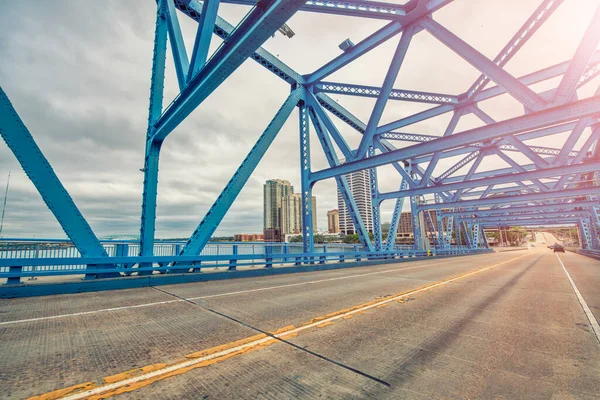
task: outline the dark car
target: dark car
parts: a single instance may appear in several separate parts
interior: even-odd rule
[[[555,244],[553,247],[554,252],[563,252],[564,254],[565,250],[563,246],[559,244]]]

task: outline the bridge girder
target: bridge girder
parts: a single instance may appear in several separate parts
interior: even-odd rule
[[[578,88],[594,80],[600,63],[600,51],[595,51],[600,39],[600,10],[595,13],[572,59],[520,77],[512,76],[503,67],[564,1],[544,0],[492,61],[431,17],[433,13],[452,4],[452,0],[413,0],[404,5],[356,0],[343,1],[269,0],[220,0],[224,3],[253,6],[240,24],[234,27],[217,15],[218,0],[158,0],[149,118],[147,135],[143,206],[141,226],[142,256],[152,255],[158,174],[158,159],[162,141],[248,59],[253,59],[290,85],[290,95],[181,251],[183,255],[199,254],[206,244],[289,115],[298,107],[301,114],[301,138],[307,139],[309,120],[319,125],[318,133],[330,166],[317,172],[310,169],[310,149],[302,145],[301,161],[308,167],[302,172],[302,191],[309,194],[315,182],[335,178],[351,206],[353,197],[344,184],[344,175],[370,169],[373,201],[410,198],[415,231],[419,229],[417,213],[432,210],[458,210],[445,214],[460,221],[476,222],[485,225],[499,220],[495,210],[485,209],[478,214],[478,208],[508,203],[522,209],[533,204],[568,222],[583,213],[560,209],[577,200],[588,207],[600,198],[599,181],[589,176],[600,169],[598,146],[600,105],[599,93],[580,99],[573,95]],[[309,74],[302,75],[260,46],[298,11],[303,11],[388,20],[387,24]],[[411,38],[425,30],[480,72],[478,79],[463,93],[451,94],[393,88],[396,77],[402,72],[404,57],[411,45]],[[401,37],[381,87],[324,81],[331,75],[397,35]],[[510,96],[524,106],[524,113],[496,122],[478,107],[479,103],[503,95]],[[437,104],[432,108],[383,124],[379,123],[389,99]],[[164,111],[162,101],[167,34],[173,55],[180,93]],[[345,94],[376,99],[375,107],[365,123],[325,93]],[[419,135],[398,130],[449,112],[454,113],[450,123],[436,135]],[[192,58],[188,60],[178,19],[180,13],[199,22]],[[380,193],[377,183],[377,168],[390,164],[399,174],[398,192]],[[353,150],[328,115],[334,115],[359,133],[360,146]],[[378,233],[374,249],[359,218],[355,215],[364,247],[370,251],[390,251]],[[559,133],[570,132],[559,147],[538,146],[527,142]],[[478,116],[485,125],[455,133],[460,119],[469,113]],[[510,166],[480,171],[482,165],[492,154],[501,158]],[[72,240],[94,246],[94,233],[70,230]],[[212,56],[207,55],[212,32],[225,41]],[[537,93],[534,84],[560,79],[551,92]],[[443,167],[439,161],[453,157],[462,157],[452,167]],[[312,215],[312,202],[304,199],[303,216]],[[586,128],[592,130],[582,146],[574,148]],[[341,165],[330,137],[348,161]],[[513,221],[533,222],[538,217],[521,218],[505,213]],[[515,154],[527,157],[532,164],[523,165],[515,160]],[[398,148],[391,140],[417,143]],[[402,203],[399,199],[395,208],[395,217],[401,211]],[[50,191],[56,195],[60,189],[56,181]],[[424,195],[434,196],[435,203],[428,203]],[[376,233],[382,231],[377,217]],[[516,189],[526,193],[506,194]],[[464,218],[469,211],[478,216]],[[310,231],[310,225],[306,220],[302,225]],[[509,188],[497,187],[506,184],[516,185]]]

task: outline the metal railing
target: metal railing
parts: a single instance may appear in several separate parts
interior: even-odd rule
[[[199,256],[178,256],[185,242],[181,241],[158,241],[154,247],[154,256],[139,256],[139,242],[109,240],[101,242],[110,257],[83,257],[69,240],[51,239],[3,239],[0,243],[0,279],[7,279],[7,284],[19,284],[22,278],[34,279],[44,276],[84,275],[88,278],[102,278],[104,274],[111,274],[112,277],[159,273],[177,273],[198,272],[207,268],[223,268],[229,271],[233,271],[239,268],[254,268],[258,266],[268,268],[317,264],[354,262],[367,260],[390,259],[439,255],[469,254],[483,250],[474,250],[462,247],[440,250],[412,250],[410,246],[397,246],[390,252],[365,252],[358,245],[346,244],[331,244],[315,245],[315,253],[303,253],[302,243],[225,242],[209,243]],[[143,268],[139,263],[145,263]]]

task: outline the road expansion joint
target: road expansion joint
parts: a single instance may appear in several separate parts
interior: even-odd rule
[[[293,325],[282,328],[272,333],[264,330],[219,311],[206,306],[202,306],[190,300],[186,299],[157,287],[153,287],[151,288],[172,296],[183,300],[205,311],[209,312],[250,329],[253,330],[274,340],[290,346],[325,361],[372,380],[385,386],[389,387],[390,385],[386,382],[364,372],[323,355],[317,353],[295,344],[287,340],[281,335],[295,328]],[[317,328],[321,328],[334,324],[330,320],[316,326]],[[294,337],[298,334],[294,334],[287,337]]]

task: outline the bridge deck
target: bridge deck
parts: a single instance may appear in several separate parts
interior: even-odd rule
[[[600,388],[600,345],[562,267],[563,262],[596,319],[600,319],[600,262],[574,253],[556,255],[546,248],[531,250],[308,273],[84,294],[2,300],[0,304],[1,359],[0,384],[4,398],[23,398],[89,382],[87,389],[103,385],[104,378],[142,367],[146,373],[156,364],[175,364],[170,377],[139,375],[140,371],[115,377],[114,395],[124,391],[123,398],[326,398],[477,398],[597,398]],[[261,332],[274,332],[283,328],[280,338],[257,344],[238,342],[242,339],[261,340]],[[454,278],[458,279],[401,297],[388,297]],[[318,321],[315,326],[304,326],[320,316],[334,317],[336,312],[343,313],[332,323]],[[210,352],[235,350],[235,345],[240,349],[210,361]],[[372,308],[346,315],[354,305]],[[196,363],[186,368],[176,364],[186,359]],[[118,380],[132,377],[126,388]],[[191,359],[185,356],[204,350]]]

